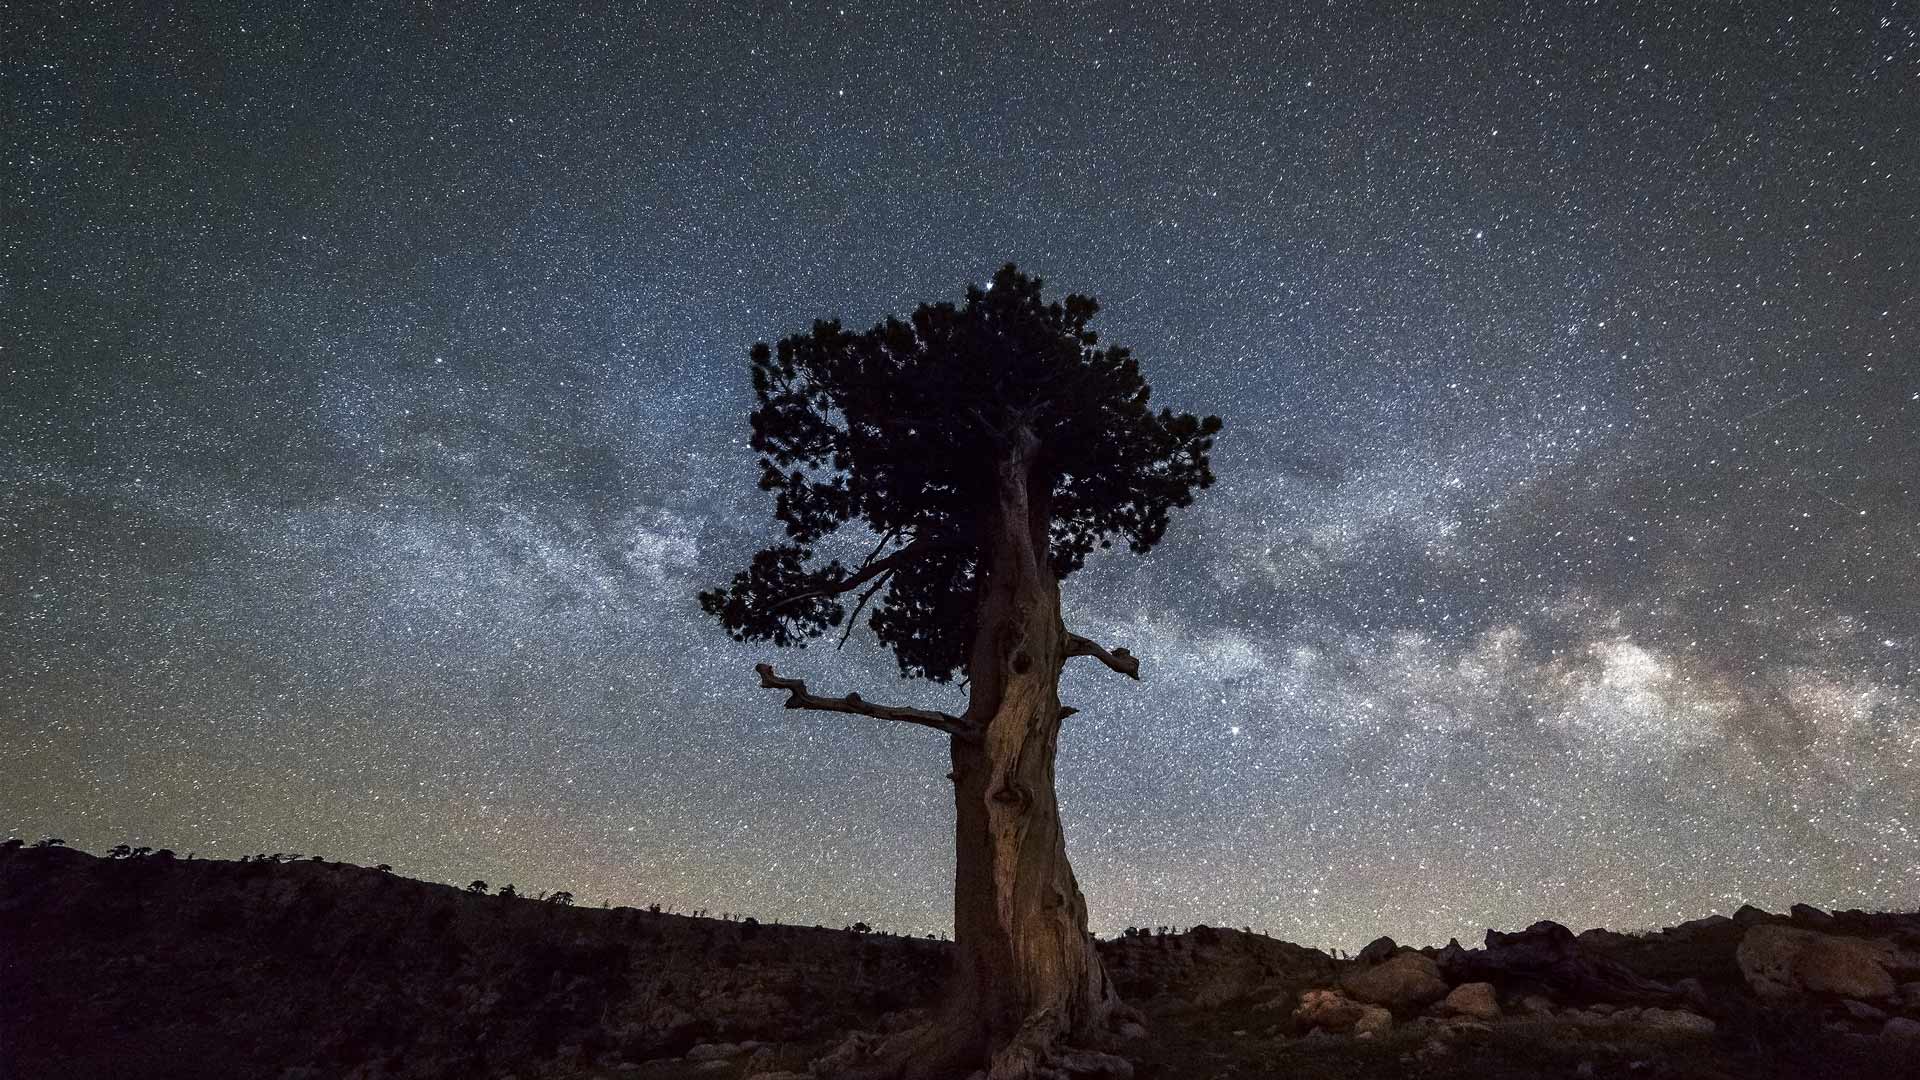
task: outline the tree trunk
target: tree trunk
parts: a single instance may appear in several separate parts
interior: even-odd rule
[[[1054,785],[1054,767],[1061,716],[1058,681],[1068,642],[1059,609],[1059,589],[1048,559],[1049,492],[1034,477],[1037,442],[1022,428],[998,470],[998,497],[990,508],[979,576],[976,637],[969,661],[970,700],[967,718],[984,733],[978,741],[955,737],[950,744],[956,800],[955,961],[952,984],[932,1041],[905,1070],[918,1076],[965,1075],[966,1069],[986,1067],[994,1080],[1053,1075],[1070,1070],[1057,1046],[1103,1029],[1116,1000],[1088,934],[1086,905],[1068,861]]]

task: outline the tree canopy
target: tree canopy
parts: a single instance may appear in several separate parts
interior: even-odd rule
[[[1150,407],[1151,391],[1128,348],[1101,344],[1089,324],[1100,308],[1081,294],[1048,303],[1039,280],[1008,264],[983,288],[969,287],[964,303],[921,304],[906,321],[891,317],[863,332],[849,332],[836,321],[817,321],[809,332],[752,347],[752,444],[787,538],[757,553],[728,586],[701,593],[702,604],[736,638],[802,646],[849,621],[845,596],[859,589],[852,617],[871,602],[870,629],[895,654],[903,674],[945,682],[964,670],[975,617],[975,573],[982,560],[983,518],[994,496],[995,466],[1015,437],[1036,440],[1029,489],[1045,495],[1046,549],[1054,576],[1064,578],[1082,567],[1093,550],[1121,541],[1143,554],[1160,542],[1172,511],[1213,482],[1208,456],[1221,420]],[[857,564],[817,557],[821,543],[856,519],[878,542]]]

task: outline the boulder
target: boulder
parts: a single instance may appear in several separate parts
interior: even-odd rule
[[[1841,1007],[1851,1019],[1867,1023],[1879,1023],[1888,1018],[1886,1012],[1873,1006],[1857,1000],[1848,999],[1841,1002]]]
[[[1390,1010],[1377,1006],[1365,1006],[1361,1016],[1353,1026],[1353,1033],[1359,1037],[1367,1037],[1390,1030],[1394,1024]]]
[[[1736,952],[1737,963],[1752,990],[1762,999],[1777,1000],[1807,993],[1822,993],[1863,1000],[1878,1000],[1893,997],[1896,983],[1881,962],[1894,952],[1888,942],[1838,936],[1792,927],[1770,924],[1753,926],[1746,932]]]
[[[1547,989],[1563,999],[1668,1002],[1675,996],[1671,988],[1638,975],[1602,953],[1583,947],[1569,929],[1552,921],[1541,921],[1516,934],[1487,930],[1485,949],[1442,954],[1442,970],[1452,982],[1488,981],[1501,986],[1517,981],[1520,989]]]
[[[1684,922],[1667,931],[1668,935],[1681,940],[1693,940],[1721,927],[1733,925],[1733,920],[1725,915],[1715,914]]]
[[[1774,915],[1752,905],[1742,905],[1732,916],[1733,922],[1744,927],[1750,927],[1775,920]]]
[[[1313,1030],[1338,1032],[1350,1029],[1367,1013],[1365,1007],[1335,991],[1329,990],[1309,990],[1302,994],[1299,1006],[1294,1011],[1293,1018],[1299,1025]]]
[[[740,1043],[709,1043],[696,1045],[685,1052],[685,1059],[692,1062],[722,1061],[740,1056],[758,1048],[761,1044],[749,1041]]]
[[[1704,1034],[1712,1034],[1716,1028],[1715,1022],[1708,1018],[1689,1011],[1650,1007],[1640,1010],[1635,1020],[1638,1026],[1659,1031],[1665,1031]]]
[[[1396,1008],[1419,1007],[1438,999],[1448,994],[1448,986],[1434,961],[1422,953],[1406,952],[1393,957],[1373,967],[1347,973],[1340,981],[1342,987],[1350,997],[1365,1003]]]
[[[1490,982],[1472,982],[1455,987],[1440,1003],[1437,1008],[1442,1015],[1460,1016],[1478,1020],[1491,1021],[1498,1020],[1501,1015],[1494,988]]]
[[[1895,1017],[1887,1021],[1881,1031],[1881,1037],[1903,1041],[1920,1042],[1920,1021],[1902,1017]]]
[[[1394,956],[1398,949],[1396,942],[1391,937],[1383,936],[1372,941],[1361,950],[1356,959],[1362,964],[1369,965],[1380,963]]]
[[[1818,930],[1831,929],[1837,924],[1837,920],[1830,914],[1814,906],[1802,903],[1795,903],[1790,910],[1790,917],[1796,925]]]

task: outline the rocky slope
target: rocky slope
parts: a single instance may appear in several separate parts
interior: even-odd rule
[[[936,941],[554,904],[475,894],[346,864],[104,859],[61,848],[0,850],[0,1077],[265,1077],[292,1080],[440,1077],[635,1078],[829,1075],[873,1033],[912,1023],[937,994],[948,946]],[[1482,948],[1404,949],[1383,938],[1350,962],[1257,935],[1208,928],[1101,943],[1108,970],[1148,1023],[1109,1047],[1144,1077],[1325,1076],[1920,1077],[1920,917],[1797,909],[1787,916],[1746,909],[1641,937],[1540,924],[1512,934],[1490,931]]]

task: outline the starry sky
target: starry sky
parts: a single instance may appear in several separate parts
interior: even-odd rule
[[[1218,478],[1150,556],[1103,555],[1064,586],[1068,626],[1145,659],[1141,684],[1080,660],[1065,675],[1059,794],[1094,930],[1209,921],[1350,949],[1379,933],[1427,943],[1542,919],[1631,930],[1753,904],[1920,906],[1920,17],[1911,4],[872,4],[413,5],[18,5],[3,14],[0,264],[0,830],[100,849],[123,841],[223,857],[282,850],[605,900],[924,933],[949,929],[952,806],[943,740],[919,728],[786,710],[751,672],[764,659],[824,692],[959,711],[961,690],[905,682],[871,641],[788,653],[731,642],[695,601],[775,534],[747,439],[747,348],[835,315],[856,326],[960,293],[1005,261],[1102,302],[1102,338],[1132,347],[1167,405],[1224,416]]]

